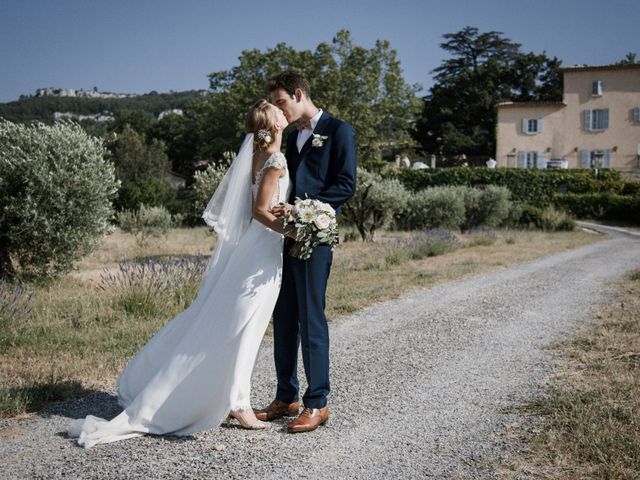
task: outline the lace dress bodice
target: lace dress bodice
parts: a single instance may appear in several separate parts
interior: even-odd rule
[[[277,168],[287,168],[286,158],[282,152],[277,152],[272,154],[267,158],[262,167],[256,174],[255,182],[251,186],[253,198],[255,200],[262,180],[267,169],[272,167]],[[290,193],[290,180],[287,170],[284,175],[278,179],[278,183],[276,191],[271,199],[269,207],[271,208],[280,202],[286,202]]]

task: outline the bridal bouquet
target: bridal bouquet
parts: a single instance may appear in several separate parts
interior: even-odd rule
[[[297,198],[289,217],[285,219],[285,224],[293,224],[296,229],[296,241],[289,253],[295,257],[304,260],[309,259],[313,250],[317,245],[330,245],[333,249],[339,240],[335,210],[329,205],[323,202],[317,200],[309,199],[302,200]]]

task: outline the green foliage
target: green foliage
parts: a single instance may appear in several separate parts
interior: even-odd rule
[[[199,158],[218,158],[223,151],[237,149],[245,115],[251,105],[258,99],[267,96],[265,85],[267,79],[287,69],[295,70],[305,75],[311,83],[311,96],[316,104],[333,115],[351,123],[356,131],[359,157],[365,161],[379,159],[384,150],[406,148],[414,145],[407,128],[419,110],[419,103],[415,95],[418,87],[409,85],[404,80],[397,54],[388,41],[378,40],[374,48],[368,49],[353,44],[349,32],[343,29],[335,35],[331,43],[320,43],[314,51],[307,50],[297,51],[283,43],[265,51],[247,50],[242,53],[238,65],[229,70],[210,73],[211,96],[203,99],[191,108],[188,114],[198,119],[194,128],[200,140]]]
[[[124,125],[122,133],[111,136],[108,144],[116,171],[116,175],[122,184],[116,202],[117,210],[128,209],[137,209],[142,204],[169,206],[175,200],[175,194],[165,179],[165,173],[169,166],[163,143],[155,139],[147,144],[144,136],[138,133],[129,125]]]
[[[226,163],[220,163],[217,165],[210,165],[205,171],[196,172],[194,183],[192,186],[193,210],[193,214],[195,218],[200,219],[203,212],[212,196],[226,172],[228,167]],[[228,158],[231,159],[230,155]]]
[[[545,231],[574,231],[576,224],[572,217],[565,212],[552,206],[545,208],[538,208],[528,204],[521,205],[521,215],[517,223],[522,227],[529,228],[534,228],[541,229]]]
[[[118,189],[112,163],[105,159],[105,150],[101,140],[89,136],[76,124],[58,123],[53,126],[38,124],[27,126],[0,120],[0,232],[0,276],[12,276],[11,258],[17,261],[24,272],[44,276],[54,275],[68,271],[75,261],[91,251],[106,229],[112,213],[111,201]]]
[[[552,206],[551,206],[542,211],[541,221],[539,227],[540,228],[546,231],[573,231],[576,227],[576,223],[567,213]]]
[[[161,206],[155,207],[151,207],[141,204],[138,210],[123,210],[117,214],[117,220],[120,227],[123,231],[134,235],[139,246],[143,246],[147,244],[149,237],[159,237],[166,234],[169,229],[176,223],[167,209]]]
[[[342,206],[342,214],[345,220],[356,227],[364,241],[373,241],[375,231],[388,225],[396,214],[406,209],[410,194],[397,179],[383,179],[380,175],[369,172],[359,168],[357,173],[356,194]]]
[[[424,152],[442,157],[457,157],[461,163],[463,154],[469,157],[477,155],[488,157],[495,152],[495,134],[496,116],[494,108],[497,103],[505,101],[559,100],[561,96],[560,61],[556,58],[548,58],[546,54],[522,53],[519,45],[504,37],[501,32],[493,31],[482,33],[476,28],[467,26],[458,32],[445,34],[441,47],[452,56],[435,69],[435,83],[424,100],[423,112],[416,125],[415,138],[422,146]]]
[[[481,226],[488,227],[493,227],[497,226],[505,220],[509,213],[510,191],[504,187],[489,186],[483,190],[465,187],[458,187],[457,189],[464,204],[464,221],[459,225],[462,233]]]
[[[465,216],[465,207],[463,199],[455,187],[445,186],[439,186],[422,190],[412,195],[407,207],[402,213],[396,216],[396,224],[401,228],[413,230],[428,228],[439,228],[451,230],[458,229],[459,225],[463,223]]]
[[[555,197],[554,202],[557,206],[569,212],[578,218],[585,219],[593,219],[620,222],[637,225],[640,225],[640,196],[625,196],[608,192],[603,193],[575,194],[559,195]]]
[[[625,181],[621,193],[623,195],[640,196],[640,181]]]
[[[597,177],[593,170],[586,169],[556,170],[521,169],[501,168],[495,169],[458,167],[460,168],[418,169],[401,169],[394,174],[409,190],[417,191],[428,187],[448,185],[480,186],[493,185],[507,187],[511,193],[513,200],[543,208],[550,205],[554,201],[556,193],[560,191],[566,191],[570,193],[582,193],[611,191],[617,193],[621,192],[625,184],[617,170],[598,170]]]

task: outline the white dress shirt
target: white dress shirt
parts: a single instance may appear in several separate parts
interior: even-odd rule
[[[311,119],[310,122],[311,128],[303,129],[298,131],[298,134],[296,144],[299,152],[301,151],[303,146],[312,134],[324,110],[320,109]]]

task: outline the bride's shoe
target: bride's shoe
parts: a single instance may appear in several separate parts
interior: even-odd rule
[[[230,411],[226,419],[226,424],[228,428],[231,424],[231,419],[234,418],[238,421],[241,427],[245,429],[255,430],[259,430],[269,428],[270,424],[257,419],[255,415],[251,409],[246,410],[242,410]]]

